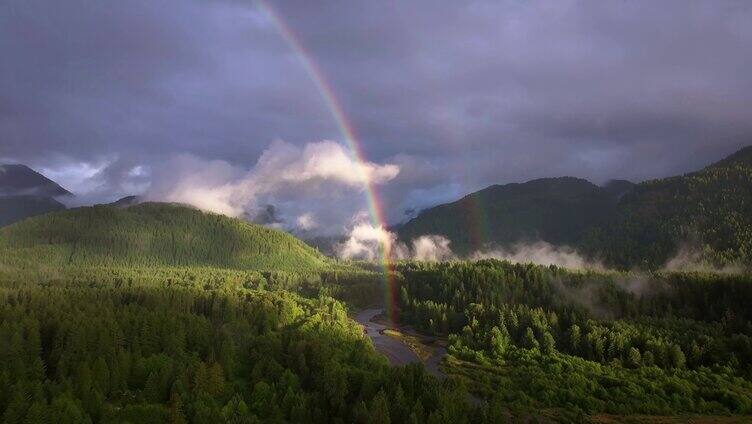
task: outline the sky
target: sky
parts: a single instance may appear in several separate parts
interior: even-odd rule
[[[0,162],[28,164],[77,194],[79,203],[106,201],[134,193],[152,200],[184,201],[212,211],[253,219],[307,233],[336,233],[356,221],[366,207],[365,181],[374,181],[390,224],[405,219],[405,212],[453,200],[485,186],[567,174],[600,183],[616,177],[637,181],[693,171],[752,142],[752,1],[503,1],[268,1],[265,8],[250,0],[132,0],[126,2],[7,0],[0,3]],[[329,107],[299,54],[288,42],[269,14],[270,8],[287,25],[320,71],[358,136],[365,162],[355,161]]]

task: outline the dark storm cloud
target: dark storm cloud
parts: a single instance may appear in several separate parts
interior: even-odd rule
[[[400,174],[381,188],[391,219],[401,219],[404,209],[425,207],[491,184],[568,174],[602,182],[610,178],[648,179],[692,170],[752,142],[752,4],[746,1],[558,1],[544,2],[498,1],[387,1],[383,2],[297,1],[269,2],[321,67],[358,132],[367,157],[373,162],[399,164]],[[177,0],[115,2],[12,0],[0,4],[0,157],[49,170],[91,191],[123,193],[141,187],[151,171],[178,153],[248,169],[276,137],[298,145],[324,139],[341,140],[331,116],[304,67],[265,14],[253,2]],[[94,176],[105,183],[84,182]],[[327,213],[317,205],[309,209]]]

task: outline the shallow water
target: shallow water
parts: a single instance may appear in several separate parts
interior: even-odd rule
[[[381,324],[370,321],[378,315],[383,313],[383,309],[377,308],[375,309],[367,309],[360,311],[355,315],[354,319],[364,327],[366,333],[371,339],[376,349],[387,357],[391,365],[403,365],[416,362],[420,362],[419,358],[407,346],[397,339],[381,334],[381,332],[388,327]]]

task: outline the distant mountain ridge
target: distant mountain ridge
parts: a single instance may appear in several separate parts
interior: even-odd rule
[[[13,196],[28,195],[46,197],[53,197],[71,195],[72,193],[65,189],[55,182],[25,165],[17,164],[11,164],[9,165],[0,165],[0,196]]]
[[[647,181],[637,185],[620,201],[616,212],[606,223],[592,228],[582,242],[582,248],[592,256],[601,258],[609,264],[624,268],[637,266],[644,268],[659,268],[680,251],[689,252],[694,260],[706,262],[710,265],[720,267],[732,264],[752,265],[752,145],[742,149],[724,159],[697,171],[678,176]]]
[[[493,245],[506,245],[525,240],[544,240],[556,244],[572,244],[578,242],[593,223],[602,221],[612,212],[622,194],[634,185],[625,181],[617,181],[602,188],[586,180],[572,177],[535,179],[527,182],[492,186],[466,196],[458,201],[427,209],[397,229],[401,238],[407,240],[426,234],[440,234],[450,239],[454,250],[462,255]]]
[[[694,258],[718,266],[737,263],[752,265],[752,145],[696,172],[634,184],[628,181],[616,180],[599,187],[585,180],[570,177],[537,179],[520,184],[495,185],[466,196],[458,201],[430,208],[397,229],[400,239],[407,240],[426,234],[439,234],[451,239],[453,250],[462,255],[490,246],[505,247],[519,242],[543,240],[555,244],[576,247],[592,258],[623,269],[635,267],[654,269],[661,267],[681,250],[691,251]]]
[[[70,192],[48,178],[25,165],[17,164],[0,165],[0,228],[30,217],[65,209],[65,205],[56,199],[73,195]]]
[[[739,150],[725,158],[713,164],[709,165],[706,169],[711,168],[718,168],[740,166],[748,167],[752,166],[752,144]]]

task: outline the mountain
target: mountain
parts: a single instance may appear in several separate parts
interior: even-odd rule
[[[0,197],[0,227],[6,226],[26,218],[56,211],[64,210],[65,206],[53,198],[28,195],[20,195],[18,196],[6,196]]]
[[[0,165],[0,196],[7,196],[30,195],[46,197],[53,197],[71,195],[71,193],[43,175],[24,165],[18,164],[13,164],[9,165]]]
[[[625,268],[636,266],[647,268],[659,268],[680,251],[685,255],[693,256],[693,260],[707,261],[716,266],[721,266],[734,263],[752,264],[752,146],[740,150],[726,158],[699,171],[669,178],[647,181],[637,185],[622,198],[614,215],[609,221],[592,229],[583,244],[586,251],[612,265]]]
[[[205,213],[189,207],[171,204],[144,203],[125,208],[103,205],[73,209],[32,218],[0,229],[0,266],[33,267],[39,264],[54,267],[69,265],[88,267],[148,267],[152,266],[183,267],[189,266],[216,267],[239,270],[286,270],[302,272],[322,269],[329,264],[328,260],[314,249],[286,233],[220,215]]]
[[[626,180],[610,180],[602,187],[605,192],[609,197],[615,201],[619,201],[622,197],[633,189],[636,184]]]
[[[130,196],[126,196],[119,199],[114,202],[108,204],[108,205],[122,208],[126,208],[141,202],[141,200],[138,196],[132,195]]]
[[[337,253],[337,246],[347,240],[345,236],[299,236],[304,242],[318,251],[328,256],[335,256]]]
[[[26,218],[65,209],[64,205],[54,198],[64,196],[71,196],[72,194],[50,179],[24,165],[17,164],[15,165],[0,165],[0,227],[20,221]]]
[[[543,240],[556,244],[576,244],[592,225],[604,220],[613,213],[619,197],[631,188],[631,183],[624,181],[612,182],[604,187],[600,187],[585,180],[571,177],[537,179],[528,182],[492,186],[467,196],[458,201],[427,209],[397,229],[401,240],[409,240],[424,234],[440,234],[450,239],[452,248],[456,253],[465,254],[492,245],[507,245],[526,240]]]
[[[449,238],[456,253],[466,254],[489,245],[503,246],[522,241],[543,240],[554,244],[575,246],[591,257],[614,267],[658,269],[674,258],[716,266],[733,264],[752,265],[752,145],[700,170],[683,175],[634,184],[623,180],[612,180],[600,188],[584,180],[569,177],[540,179],[521,184],[495,185],[469,195],[458,201],[429,209],[397,229],[401,240],[409,240],[423,234],[440,234]]]

